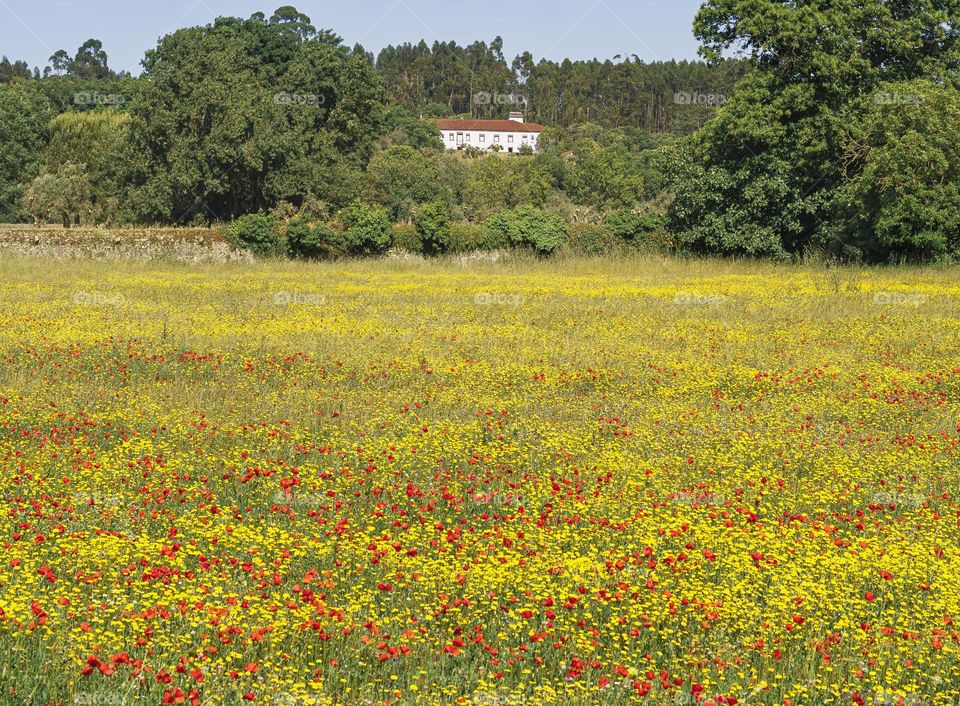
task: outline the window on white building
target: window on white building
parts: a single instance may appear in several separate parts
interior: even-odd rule
[[[493,141],[495,144],[499,144],[500,142],[500,136],[498,135],[494,135],[493,140]]]
[[[479,142],[485,142],[485,134],[481,133],[479,136]]]
[[[470,140],[471,142],[471,133],[466,133],[465,140],[469,142]]]
[[[512,135],[508,135],[507,139],[508,143],[513,143],[514,141],[514,136]]]
[[[449,133],[449,140],[452,141],[455,139],[454,133]]]

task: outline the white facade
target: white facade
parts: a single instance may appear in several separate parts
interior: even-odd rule
[[[522,113],[512,112],[508,120],[480,120],[446,119],[438,121],[442,141],[447,149],[456,150],[471,147],[484,151],[495,151],[499,145],[499,151],[506,153],[517,153],[525,145],[536,151],[537,143],[544,126],[534,123],[525,123]]]
[[[492,130],[469,130],[449,129],[442,132],[442,138],[447,149],[461,149],[467,146],[471,146],[487,151],[491,150],[494,144],[499,144],[502,152],[518,152],[522,145],[528,145],[536,151],[539,133],[523,133]]]

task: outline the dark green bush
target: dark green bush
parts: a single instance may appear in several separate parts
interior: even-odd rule
[[[249,214],[239,217],[224,229],[223,234],[227,242],[235,247],[251,250],[256,255],[265,256],[280,253],[281,240],[277,228],[277,222],[268,215],[261,213],[256,214]]]
[[[606,225],[584,224],[569,224],[568,229],[568,238],[566,246],[571,252],[593,255],[613,252],[622,247],[622,242]]]
[[[391,238],[393,246],[410,253],[419,253],[423,251],[423,245],[417,232],[416,227],[412,224],[402,223],[392,225],[392,234]]]
[[[424,205],[419,208],[414,217],[414,225],[425,252],[432,254],[437,254],[445,252],[450,248],[451,241],[450,236],[450,217],[447,203],[436,201]]]
[[[539,253],[547,255],[566,242],[566,224],[560,217],[527,205],[522,205],[512,209],[503,211],[487,219],[486,226],[497,235],[514,245],[531,247]]]
[[[627,209],[622,209],[608,213],[604,220],[604,224],[615,237],[623,241],[639,241],[643,239],[649,234],[663,227],[663,217],[655,213],[640,214]]]
[[[323,224],[312,225],[305,216],[300,216],[288,221],[286,239],[287,252],[292,257],[303,259],[319,259],[337,255],[341,245],[339,235]]]
[[[451,225],[450,236],[450,250],[456,252],[491,251],[509,248],[511,244],[508,239],[501,234],[493,231],[483,224],[464,222],[459,222]]]
[[[387,209],[377,206],[373,206],[357,200],[342,210],[339,214],[339,218],[345,229],[344,240],[347,251],[351,254],[359,255],[380,253],[389,247],[391,238],[391,225]]]

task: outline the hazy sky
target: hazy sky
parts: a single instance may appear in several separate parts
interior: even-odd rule
[[[701,0],[387,0],[283,0],[226,2],[219,0],[0,0],[0,53],[13,60],[24,59],[32,66],[46,67],[50,54],[63,47],[72,55],[88,37],[102,40],[112,68],[138,73],[145,50],[155,46],[159,37],[179,27],[207,24],[220,14],[247,17],[258,10],[270,15],[276,7],[290,3],[309,16],[316,27],[333,29],[350,45],[357,43],[374,52],[389,44],[453,39],[462,45],[477,39],[488,41],[500,34],[508,61],[525,49],[537,58],[605,59],[634,53],[644,60],[696,58],[697,45],[690,27]]]

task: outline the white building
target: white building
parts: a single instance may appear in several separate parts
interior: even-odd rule
[[[499,145],[500,151],[511,153],[518,152],[524,144],[535,150],[543,126],[535,123],[525,123],[522,113],[513,112],[508,120],[474,120],[442,119],[437,122],[446,149],[456,150],[471,146],[486,151],[495,150],[494,145]]]

